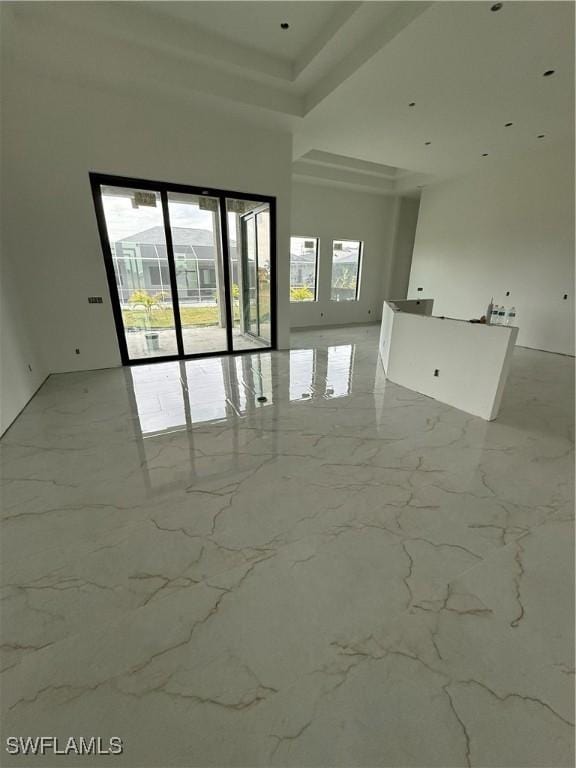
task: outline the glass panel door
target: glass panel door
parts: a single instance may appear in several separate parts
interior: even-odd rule
[[[268,203],[227,198],[226,202],[227,208],[228,246],[230,258],[230,272],[232,284],[233,351],[271,347],[271,292],[270,288],[271,276],[271,229],[270,208]]]
[[[185,355],[227,351],[225,282],[223,264],[219,206],[218,198],[206,196],[168,192],[168,206],[175,264],[176,282],[184,351]]]
[[[257,234],[257,269],[258,291],[258,336],[269,346],[271,342],[271,260],[270,237],[270,215],[269,208],[266,204],[255,214]]]
[[[242,217],[242,252],[244,307],[244,315],[245,329],[255,336],[259,336],[258,295],[256,229],[256,220],[253,214]]]
[[[271,284],[274,277],[274,248],[273,233],[275,206],[273,198],[262,198],[258,201],[230,197],[224,192],[173,184],[94,174],[90,174],[93,195],[122,359],[126,363],[263,349],[272,347],[274,296]]]
[[[168,258],[160,192],[101,185],[101,199],[113,266],[120,313],[128,359],[135,360],[175,355],[178,351]]]

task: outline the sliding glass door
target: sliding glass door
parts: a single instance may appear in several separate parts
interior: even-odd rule
[[[233,282],[233,311],[234,323],[233,344],[234,350],[265,348],[271,347],[271,291],[272,269],[270,226],[270,204],[254,200],[227,199],[228,229],[229,236],[230,270]]]
[[[244,313],[245,328],[252,336],[258,336],[259,325],[258,320],[258,289],[257,266],[256,223],[254,214],[249,214],[241,218],[242,245],[241,252],[243,275]]]
[[[162,207],[159,191],[103,185],[101,189],[101,198],[111,250],[115,293],[120,305],[120,315],[126,348],[130,359],[145,359],[175,355],[178,351],[176,329]]]
[[[185,355],[227,351],[227,333],[225,288],[218,198],[168,192],[168,205],[176,274],[176,282],[184,351]]]
[[[173,359],[273,348],[275,336],[274,296],[275,274],[275,199],[191,187],[90,174],[91,184],[123,363]]]

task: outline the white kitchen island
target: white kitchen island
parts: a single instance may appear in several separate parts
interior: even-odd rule
[[[379,347],[380,358],[387,378],[395,383],[487,420],[492,420],[497,417],[518,331],[517,327],[472,323],[466,320],[436,317],[432,315],[433,299],[384,301]]]

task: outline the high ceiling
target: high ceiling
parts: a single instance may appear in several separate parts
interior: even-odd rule
[[[165,98],[190,99],[208,98],[260,122],[280,123],[294,134],[295,176],[385,193],[411,191],[431,180],[450,176],[572,134],[574,118],[574,3],[544,0],[504,2],[497,12],[484,0],[444,2],[405,1],[345,2],[277,1],[239,2],[131,2],[1,3],[12,12],[16,31],[7,42],[25,66],[51,71],[57,76],[113,88],[161,92]]]
[[[440,176],[457,174],[485,162],[484,156],[501,160],[520,150],[565,137],[574,131],[574,6],[567,2],[507,2],[499,12],[490,12],[490,3],[437,3],[407,27],[308,113],[297,128],[296,153],[318,149]],[[543,77],[544,71],[554,70],[554,75]]]
[[[226,39],[286,60],[295,61],[342,7],[353,7],[355,3],[337,2],[228,2],[154,2],[150,4],[155,11],[168,14],[180,20],[221,35]],[[285,21],[290,25],[287,31],[280,27]]]

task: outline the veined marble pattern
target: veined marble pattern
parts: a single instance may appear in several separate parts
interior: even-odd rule
[[[213,766],[481,767],[572,766],[574,761],[574,586],[573,359],[517,347],[499,419],[491,424],[385,381],[377,356],[378,328],[369,326],[294,334],[292,351],[52,376],[0,442],[2,475],[2,735],[119,736],[125,742],[123,755],[93,758],[3,756],[2,766],[32,765]]]

